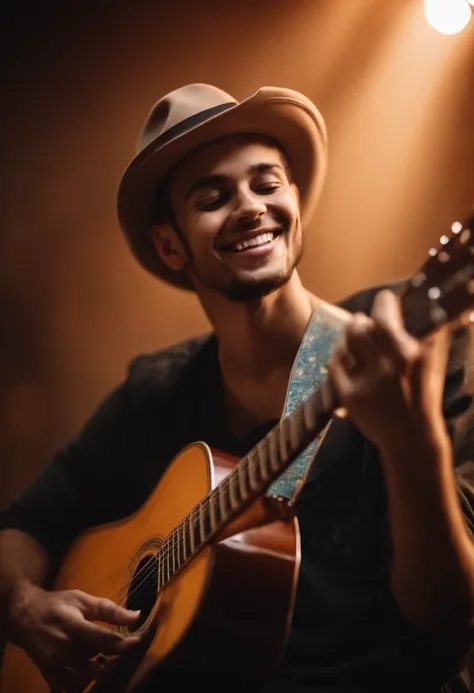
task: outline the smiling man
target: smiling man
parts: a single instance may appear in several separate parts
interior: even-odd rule
[[[302,238],[297,188],[290,178],[290,171],[283,152],[269,139],[248,135],[230,137],[198,149],[186,157],[172,173],[159,197],[158,209],[169,209],[170,217],[154,227],[154,241],[161,259],[174,271],[183,271],[188,265],[188,274],[200,297],[211,288],[232,301],[245,301],[264,297],[296,277],[294,270],[301,254]],[[198,177],[202,170],[210,172],[204,177]],[[161,204],[167,195],[170,201],[168,205]]]
[[[146,500],[175,454],[196,439],[236,456],[243,456],[278,422],[284,410],[292,369],[314,310],[325,303],[303,285],[297,269],[304,243],[304,227],[316,207],[325,177],[328,144],[323,118],[312,102],[296,91],[266,86],[241,103],[213,86],[193,83],[160,98],[146,120],[136,154],[125,171],[119,188],[118,211],[121,227],[137,260],[158,279],[195,293],[210,321],[210,333],[133,360],[127,380],[109,395],[78,436],[4,513],[0,542],[2,607],[8,637],[26,650],[52,687],[73,691],[78,672],[100,666],[90,660],[99,653],[116,655],[137,644],[92,622],[134,625],[138,615],[93,594],[47,591],[48,579],[75,537],[88,528],[130,515]],[[450,683],[459,691],[470,690],[462,664],[470,646],[474,619],[474,454],[472,337],[468,329],[443,329],[423,344],[405,332],[398,300],[393,292],[376,286],[348,298],[340,304],[353,315],[328,365],[329,377],[347,416],[334,418],[318,454],[325,457],[321,476],[307,475],[295,507],[301,535],[302,559],[291,630],[284,658],[268,681],[258,683],[239,663],[238,651],[230,683],[212,675],[206,686],[214,690],[256,690],[267,693],[365,693],[369,691],[438,693]],[[166,667],[147,683],[146,691],[181,691],[195,679],[195,671]]]

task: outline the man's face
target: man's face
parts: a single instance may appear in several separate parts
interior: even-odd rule
[[[238,301],[251,300],[267,295],[288,281],[301,256],[302,238],[297,189],[289,180],[285,159],[279,149],[266,139],[250,136],[238,136],[219,141],[191,153],[177,168],[170,179],[170,194],[176,225],[174,232],[185,256],[185,268],[198,293],[204,287],[218,292],[230,299]]]

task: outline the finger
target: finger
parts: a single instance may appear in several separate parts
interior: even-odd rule
[[[438,331],[422,344],[422,356],[418,364],[418,368],[414,369],[415,379],[415,383],[419,389],[423,380],[430,372],[435,378],[432,383],[438,382],[438,386],[434,387],[434,391],[438,393],[436,406],[442,402],[443,384],[445,380],[451,342],[451,336],[452,330],[451,326],[445,326]]]
[[[373,321],[366,315],[362,313],[357,313],[351,319],[346,328],[344,338],[341,343],[341,348],[339,353],[343,356],[348,364],[352,364],[352,371],[356,370],[355,365],[365,367],[371,363],[377,357],[377,347],[373,339]],[[355,364],[351,363],[355,360]]]
[[[389,324],[396,329],[404,329],[404,319],[400,300],[395,293],[387,289],[385,289],[378,292],[375,296],[370,314],[375,323],[384,325]]]
[[[419,359],[421,354],[421,348],[419,342],[406,331],[403,316],[400,300],[394,293],[388,290],[383,290],[376,295],[371,313],[374,323],[373,339],[385,353],[394,363],[399,370],[404,370]]]
[[[116,632],[100,626],[88,621],[82,621],[78,627],[76,633],[77,640],[82,647],[88,649],[92,656],[101,653],[107,655],[117,655],[127,651],[140,642],[141,640],[140,636],[124,636]]]
[[[83,603],[84,607],[81,611],[87,620],[94,621],[99,621],[114,625],[129,625],[135,623],[139,616],[140,612],[127,609],[106,598],[99,598],[84,594]]]
[[[328,377],[332,388],[336,394],[336,398],[340,405],[336,408],[337,416],[341,415],[347,415],[347,412],[344,413],[344,403],[350,395],[354,388],[353,377],[351,373],[352,367],[348,359],[347,353],[342,351],[338,353],[334,353],[327,365]]]

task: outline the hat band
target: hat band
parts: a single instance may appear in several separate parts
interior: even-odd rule
[[[202,123],[216,115],[238,105],[234,102],[226,102],[199,112],[181,121],[170,128],[162,135],[158,139],[160,146],[181,135],[196,126]]]

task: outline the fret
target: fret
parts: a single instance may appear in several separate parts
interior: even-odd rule
[[[247,466],[248,474],[247,476],[249,484],[250,490],[253,491],[257,490],[258,486],[257,473],[259,454],[259,449],[257,446],[247,457]]]
[[[248,462],[247,457],[242,463],[238,465],[236,469],[237,475],[237,481],[239,490],[240,498],[245,499],[251,490],[251,486],[249,481],[248,470]]]
[[[209,505],[210,513],[209,511],[210,521],[210,527],[211,533],[215,531],[216,527],[220,524],[221,519],[220,515],[220,511],[218,499],[218,487],[214,488],[209,496]]]
[[[223,484],[221,484],[215,488],[218,502],[219,512],[221,521],[225,520],[228,514],[228,506],[229,508],[228,502],[226,504],[226,500],[228,501],[228,497],[226,495],[226,486]]]
[[[180,524],[177,524],[179,525],[175,528],[176,536],[176,573],[179,569],[181,564],[181,543],[180,528]]]
[[[311,431],[315,430],[316,426],[317,416],[316,408],[317,402],[315,395],[314,395],[304,400],[301,406],[303,417],[304,424],[307,431]]]
[[[256,458],[256,467],[257,465],[256,474],[258,479],[259,485],[260,485],[268,479],[269,460],[268,457],[268,445],[266,437],[257,444],[256,449],[257,453]]]
[[[165,580],[164,584],[166,584],[170,581],[171,573],[170,567],[171,549],[169,537],[165,541],[166,551],[165,549],[164,570],[164,576]]]
[[[279,454],[280,460],[285,464],[289,458],[288,446],[287,441],[287,418],[284,418],[280,424],[278,432],[278,440]]]
[[[271,431],[268,437],[268,448],[269,462],[270,470],[274,472],[280,469],[279,455],[278,444],[278,438],[279,430],[280,426],[278,424],[278,429]]]
[[[181,553],[183,564],[187,561],[189,553],[188,550],[187,541],[188,537],[186,531],[186,517],[179,525],[180,530],[181,534]]]
[[[237,492],[235,481],[236,474],[233,470],[227,477],[229,493],[230,507],[233,511],[239,504],[239,498]]]
[[[174,529],[171,534],[171,549],[172,557],[171,555],[172,573],[173,576],[176,572],[177,568],[176,567],[177,562],[176,537],[176,532]]]
[[[289,436],[292,453],[297,450],[302,446],[304,439],[304,430],[303,423],[302,412],[299,408],[295,410],[293,415],[288,418]]]
[[[205,534],[205,542],[210,537],[212,533],[211,510],[211,497],[209,496],[203,500],[201,504],[203,508],[203,522]]]
[[[222,517],[226,517],[230,514],[232,509],[230,495],[230,488],[229,483],[227,477],[224,482],[220,484],[219,489],[219,495],[220,503],[222,511]]]
[[[198,506],[198,516],[199,538],[199,543],[204,543],[206,538],[205,517],[203,510],[203,503],[201,502]]]
[[[187,526],[187,536],[189,540],[189,544],[190,554],[194,554],[196,545],[194,534],[194,523],[193,518],[195,511],[191,511],[184,520]]]

